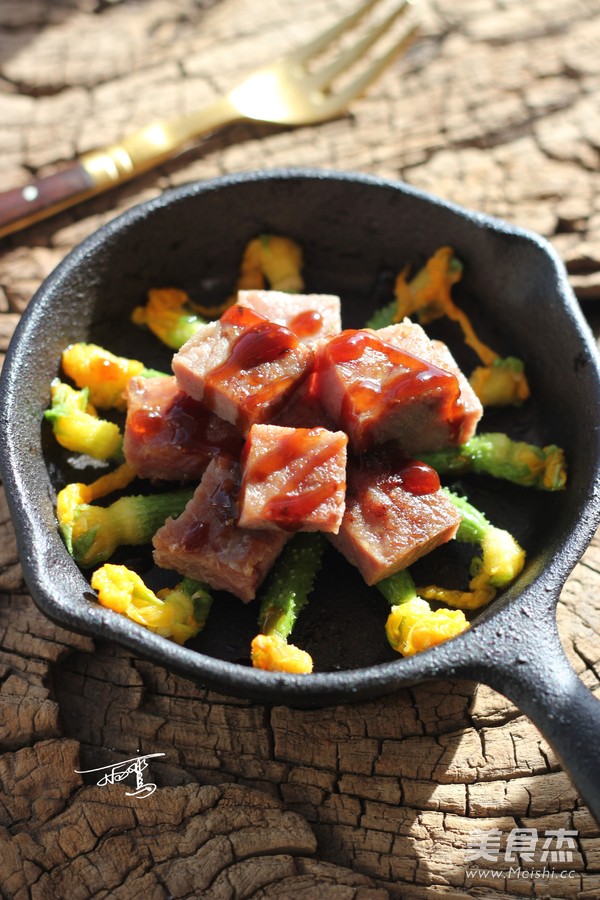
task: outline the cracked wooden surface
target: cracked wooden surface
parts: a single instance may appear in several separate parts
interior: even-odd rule
[[[0,494],[0,895],[8,897],[85,897],[334,898],[360,900],[391,898],[595,898],[600,896],[600,831],[536,728],[507,700],[482,684],[438,681],[358,706],[304,712],[221,697],[112,645],[67,632],[42,617],[25,591],[4,495]],[[233,126],[139,180],[5,240],[0,251],[0,354],[4,353],[20,315],[40,282],[76,243],[124,208],[184,181],[242,169],[279,165],[351,168],[394,177],[541,232],[555,244],[597,336],[600,331],[594,300],[600,300],[600,5],[596,0],[558,0],[525,4],[511,0],[441,0],[423,5],[423,40],[344,117],[314,129],[282,130],[254,125]],[[184,111],[210,100],[258,62],[295,45],[353,5],[343,0],[326,5],[315,0],[205,0],[54,0],[2,0],[0,12],[0,191],[16,185],[158,116]],[[506,865],[489,863],[501,876],[470,875],[464,852],[473,830],[510,832],[514,827],[578,831],[571,876],[559,882],[506,876]],[[600,668],[600,539],[598,535],[565,586],[557,612],[562,640],[580,676],[596,691]],[[146,798],[127,797],[123,785],[96,786],[96,776],[77,773],[141,754],[164,753],[149,766],[158,791]]]

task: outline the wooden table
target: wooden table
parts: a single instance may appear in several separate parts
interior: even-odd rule
[[[469,682],[434,682],[376,702],[306,712],[216,696],[107,642],[77,636],[53,625],[36,610],[23,583],[4,496],[0,498],[0,894],[7,898],[105,898],[419,898],[600,897],[600,832],[537,729],[498,693]],[[247,125],[228,128],[154,173],[5,240],[0,247],[0,351],[5,351],[15,325],[40,281],[76,243],[119,212],[171,185],[224,172],[291,164],[359,170],[390,176],[539,231],[557,247],[596,334],[600,335],[600,8],[599,0],[559,0],[525,3],[509,0],[439,0],[423,6],[423,36],[408,58],[397,63],[345,117],[312,129],[285,130]],[[269,0],[259,5],[246,0],[54,0],[4,0],[0,6],[0,190],[14,186],[136,126],[210,100],[256,63],[297,44],[352,6],[345,0]],[[598,535],[565,587],[558,614],[562,639],[582,679],[597,689],[600,660],[600,539]],[[516,874],[502,856],[469,863],[465,850],[475,831],[507,837],[522,828],[537,829],[538,849],[551,828],[576,831],[572,860],[560,881]],[[160,785],[150,797],[130,797],[133,782],[97,786],[98,776],[76,773],[153,752],[144,780]],[[501,870],[498,879],[477,866]]]

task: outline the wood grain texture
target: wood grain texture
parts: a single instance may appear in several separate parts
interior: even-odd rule
[[[0,893],[13,898],[333,898],[361,900],[392,898],[595,898],[600,896],[600,832],[536,728],[502,696],[479,684],[443,681],[422,685],[383,700],[316,711],[271,708],[214,694],[104,641],[93,642],[55,626],[39,613],[26,593],[4,495],[0,494]],[[41,280],[76,243],[123,209],[185,181],[237,170],[288,164],[356,169],[394,177],[541,232],[558,248],[596,334],[600,335],[600,214],[600,13],[598,0],[556,0],[552,3],[485,0],[440,0],[422,4],[423,36],[419,44],[377,83],[349,115],[314,129],[281,130],[245,124],[215,135],[155,172],[8,238],[0,246],[0,357],[18,320]],[[246,0],[120,0],[62,0],[56,2],[5,0],[0,6],[0,190],[15,188],[144,123],[209,102],[252,66],[303,41],[352,6],[351,0],[268,0],[258,5]],[[571,876],[560,881],[518,878],[501,859],[498,877],[473,873],[464,852],[474,831],[498,829],[505,835],[515,828],[577,830]],[[582,679],[598,693],[600,667],[600,542],[598,535],[565,586],[559,606],[559,627],[565,647]],[[139,753],[165,753],[149,763],[157,791],[147,798],[127,797],[125,784],[97,786],[97,777],[75,773],[132,757]]]

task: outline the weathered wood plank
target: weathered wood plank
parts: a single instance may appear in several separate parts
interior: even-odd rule
[[[458,900],[474,897],[600,897],[599,831],[538,731],[512,704],[484,685],[435,681],[375,702],[314,712],[267,707],[216,695],[110,644],[71,634],[45,620],[26,594],[4,495],[0,492],[0,877],[3,895],[14,897],[328,897],[352,900],[441,897]],[[158,171],[3,241],[0,250],[0,359],[19,318],[40,282],[77,242],[120,211],[175,184],[234,170],[288,164],[358,169],[393,177],[542,232],[560,252],[598,335],[600,322],[590,303],[600,297],[600,13],[596,0],[557,0],[551,4],[440,1],[424,8],[422,41],[344,117],[314,129],[282,130],[244,124],[210,137]],[[3,0],[0,14],[0,191],[15,187],[140,124],[208,102],[256,63],[299,43],[354,4],[347,0],[325,6],[317,0],[224,0],[211,4],[188,0],[64,0],[55,4]],[[465,855],[474,832],[499,829],[504,843],[514,828],[536,829],[541,839],[549,828],[578,831],[569,877],[559,883],[511,874],[503,856],[477,870]],[[600,543],[598,536],[568,581],[559,604],[559,630],[568,653],[585,683],[597,691],[600,666]],[[139,755],[160,752],[147,771],[159,788],[150,797],[127,797],[133,783],[97,786],[97,775],[75,773]]]

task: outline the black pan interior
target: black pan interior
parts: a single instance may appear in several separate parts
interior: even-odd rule
[[[248,664],[249,643],[256,630],[257,602],[247,605],[225,594],[218,594],[206,630],[187,647],[202,654],[199,669],[188,664],[191,655],[153,637],[98,608],[56,534],[52,505],[56,492],[66,481],[90,479],[99,473],[85,470],[74,475],[72,456],[59,449],[40,420],[64,345],[86,339],[168,371],[170,355],[152,335],[130,324],[129,314],[153,286],[178,286],[205,302],[218,302],[232,291],[245,243],[260,232],[282,233],[299,241],[304,251],[306,289],[342,295],[344,326],[360,327],[375,308],[390,300],[394,275],[406,262],[418,267],[440,246],[450,244],[464,263],[464,276],[454,295],[469,313],[479,335],[502,354],[524,358],[533,398],[518,410],[486,412],[479,430],[502,430],[519,439],[564,446],[569,460],[570,482],[567,492],[554,494],[526,490],[479,476],[453,482],[498,525],[510,529],[528,551],[528,565],[509,599],[559,557],[566,537],[577,526],[597,478],[598,438],[593,416],[599,410],[597,369],[580,314],[545,243],[483,217],[471,215],[399,186],[363,177],[320,173],[280,172],[185,187],[121,217],[73,253],[43,287],[25,319],[7,364],[4,415],[11,416],[12,468],[7,478],[15,487],[15,509],[20,541],[34,546],[29,575],[32,592],[46,612],[74,628],[132,643],[143,653],[203,679],[209,685],[247,694],[230,666],[225,680],[206,658],[239,664],[242,683]],[[313,654],[317,672],[347,672],[399,659],[385,641],[386,604],[332,548],[312,600],[298,624],[293,640]],[[454,542],[421,561],[413,570],[417,583],[436,582],[454,586],[466,585],[469,549]],[[451,323],[438,322],[430,333],[447,341],[467,373],[478,362]],[[154,567],[148,550],[120,551],[117,560],[134,566],[154,588],[170,580]],[[18,425],[12,420],[18,395],[21,415]],[[49,580],[59,578],[61,590],[49,589]]]

